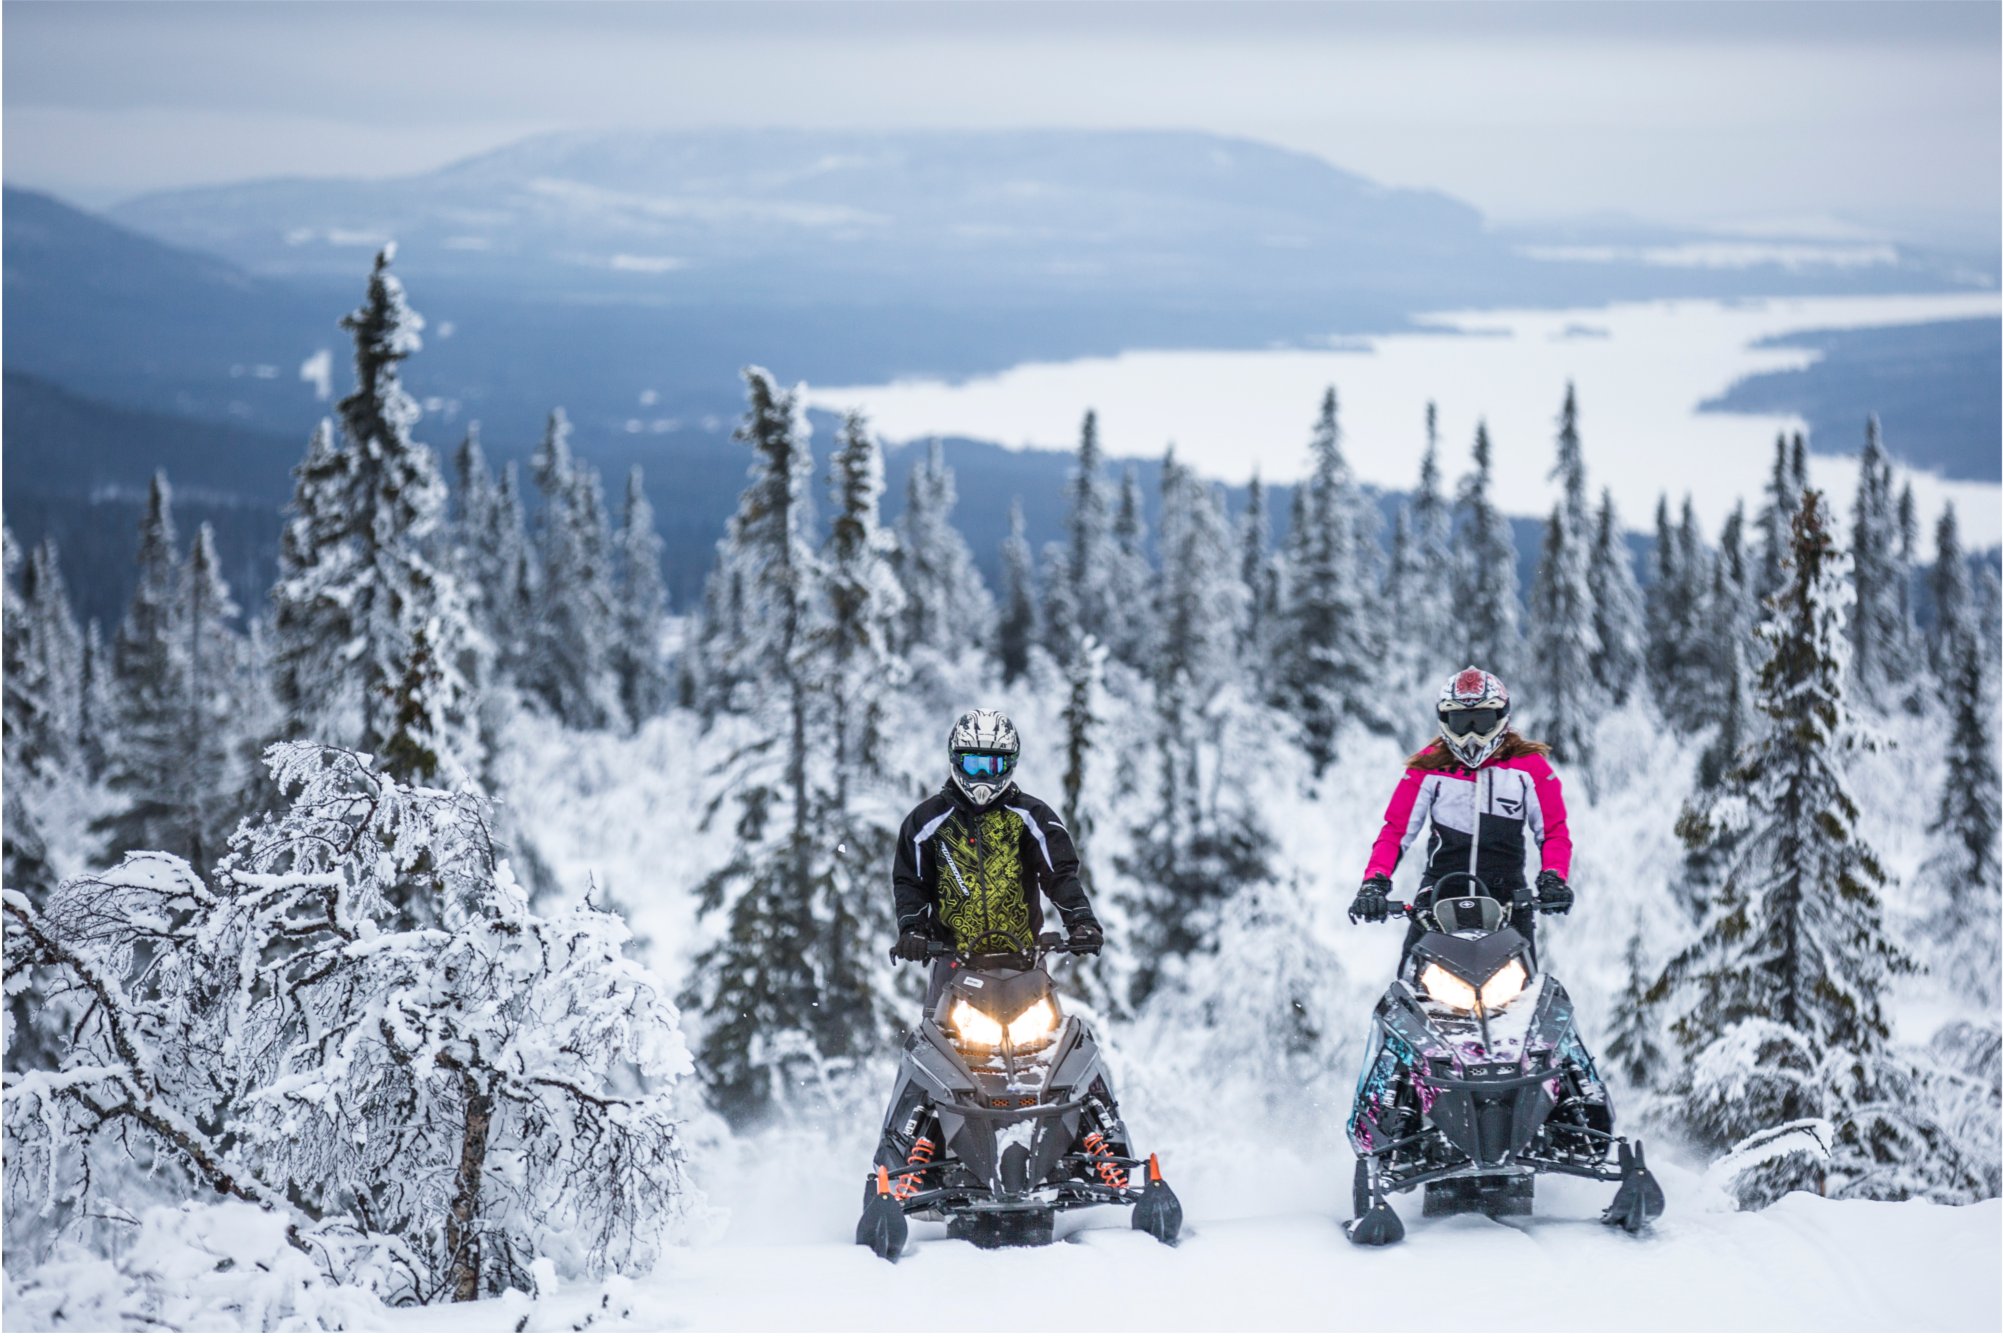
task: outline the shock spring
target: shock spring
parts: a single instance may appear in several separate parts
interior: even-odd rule
[[[910,1196],[917,1191],[919,1181],[932,1158],[936,1146],[929,1138],[920,1137],[914,1143],[907,1159],[907,1170],[899,1176],[893,1195],[901,1200]]]
[[[1123,1188],[1127,1186],[1128,1176],[1111,1160],[1107,1140],[1103,1133],[1095,1130],[1084,1137],[1083,1146],[1088,1155],[1094,1159],[1098,1175],[1102,1183],[1108,1187]]]

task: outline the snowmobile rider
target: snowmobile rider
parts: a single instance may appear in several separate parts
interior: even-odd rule
[[[1561,915],[1570,911],[1574,898],[1567,881],[1572,850],[1564,801],[1546,744],[1530,741],[1510,728],[1510,698],[1505,685],[1493,675],[1471,665],[1448,680],[1437,699],[1438,737],[1407,760],[1405,774],[1394,791],[1359,890],[1348,911],[1351,921],[1383,922],[1389,917],[1393,872],[1422,826],[1431,821],[1418,905],[1429,905],[1438,880],[1450,874],[1475,874],[1493,897],[1512,905],[1511,924],[1535,949],[1533,909]],[[1538,843],[1542,870],[1536,876],[1534,908],[1526,882],[1526,835]],[[1415,917],[1405,939],[1401,965],[1423,932]]]
[[[1019,754],[1019,737],[1009,718],[997,710],[973,710],[958,718],[948,737],[948,781],[906,816],[899,833],[892,872],[899,934],[891,958],[924,962],[934,940],[949,943],[958,955],[1031,955],[1042,923],[1041,898],[1047,896],[1061,914],[1073,952],[1097,954],[1104,938],[1080,880],[1078,853],[1069,833],[1050,806],[1018,789],[1014,776]],[[950,962],[935,961],[927,1002],[935,1000],[950,976]]]

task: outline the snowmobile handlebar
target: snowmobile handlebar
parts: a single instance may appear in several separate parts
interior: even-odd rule
[[[1519,890],[1532,893],[1519,899],[1514,891],[1504,896],[1496,896],[1479,877],[1468,873],[1457,873],[1444,876],[1430,888],[1422,888],[1422,893],[1430,891],[1433,897],[1428,902],[1389,902],[1389,908],[1408,919],[1417,919],[1441,899],[1472,896],[1494,900],[1510,909],[1520,905],[1542,914],[1548,910],[1545,898],[1535,894],[1534,888],[1526,886]],[[1468,889],[1448,894],[1443,888],[1462,882],[1468,883]]]
[[[1038,957],[1054,954],[1071,954],[1076,950],[1067,937],[1053,932],[1045,932],[1037,938],[1031,953],[999,953],[995,955],[1032,955]],[[927,961],[968,957],[978,958],[984,954],[978,953],[962,954],[954,945],[934,939],[928,944]]]

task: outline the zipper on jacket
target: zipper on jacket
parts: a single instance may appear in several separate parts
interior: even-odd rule
[[[1492,773],[1484,768],[1475,772],[1473,790],[1474,808],[1471,824],[1469,875],[1478,882],[1479,836],[1483,806],[1486,796],[1485,787]]]

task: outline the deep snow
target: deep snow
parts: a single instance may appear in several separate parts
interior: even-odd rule
[[[1537,1216],[1503,1223],[1478,1217],[1421,1220],[1415,1194],[1398,1202],[1410,1233],[1404,1243],[1374,1252],[1350,1246],[1339,1229],[1349,1158],[1321,1165],[1285,1160],[1260,1175],[1225,1166],[1222,1146],[1166,1153],[1189,1214],[1183,1243],[1171,1250],[1128,1228],[1121,1210],[1097,1208],[1060,1221],[1060,1240],[1046,1249],[987,1252],[944,1238],[944,1226],[915,1223],[906,1257],[892,1266],[849,1242],[858,1178],[841,1167],[767,1171],[777,1180],[718,1243],[674,1250],[651,1278],[599,1287],[385,1316],[428,1332],[512,1327],[526,1315],[530,1329],[602,1328],[1100,1330],[1192,1329],[1563,1330],[1996,1330],[2003,1321],[1996,1259],[2003,1248],[2003,1203],[1952,1208],[1923,1204],[1837,1203],[1798,1193],[1760,1214],[1702,1210],[1699,1177],[1670,1164],[1658,1167],[1671,1207],[1649,1234],[1633,1239],[1596,1222],[1611,1188],[1579,1181],[1540,1184]]]

